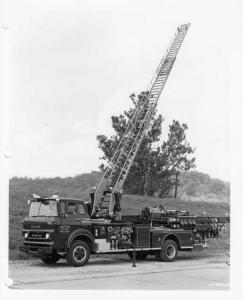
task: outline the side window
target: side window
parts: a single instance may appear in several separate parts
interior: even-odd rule
[[[86,214],[84,207],[85,206],[81,203],[78,204],[79,210],[79,214],[82,215]]]
[[[68,202],[67,205],[67,214],[72,216],[73,214],[73,216],[77,215],[77,209],[76,202]]]

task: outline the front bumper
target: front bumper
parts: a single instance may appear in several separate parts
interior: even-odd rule
[[[24,245],[20,246],[20,248],[19,248],[21,252],[24,252],[34,256],[40,256],[43,254],[51,254],[53,251],[53,243],[44,243],[46,244],[40,243],[34,243],[24,242]]]

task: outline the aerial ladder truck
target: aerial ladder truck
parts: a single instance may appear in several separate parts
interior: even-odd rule
[[[147,89],[137,101],[133,114],[129,120],[124,133],[120,140],[109,165],[106,169],[96,189],[90,193],[92,203],[79,199],[63,198],[56,195],[46,198],[35,195],[29,200],[30,206],[29,216],[24,220],[22,233],[24,237],[24,243],[21,249],[26,252],[41,258],[44,263],[51,264],[55,263],[61,258],[65,258],[71,266],[84,266],[88,261],[91,253],[127,253],[131,258],[144,259],[149,255],[155,255],[156,259],[160,261],[172,262],[176,259],[178,251],[190,251],[197,247],[206,247],[208,238],[219,237],[221,231],[229,220],[229,217],[211,217],[190,215],[188,211],[167,210],[156,208],[144,208],[139,215],[121,215],[120,201],[122,197],[124,183],[145,135],[155,114],[157,103],[174,64],[179,50],[191,24],[183,24],[177,28],[176,32],[152,79]]]

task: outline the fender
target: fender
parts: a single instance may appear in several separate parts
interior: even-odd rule
[[[169,233],[165,235],[162,241],[161,246],[167,238],[171,236],[171,237],[175,238],[178,242],[178,246],[180,246],[178,248],[182,247],[181,246],[180,238],[178,237],[176,233]]]
[[[166,239],[171,236],[171,237],[175,238],[178,242],[178,248],[181,249],[179,248],[183,247],[183,242],[182,244],[181,237],[176,233],[169,233],[165,235],[163,239],[161,244],[163,244]],[[189,233],[187,234],[191,236],[191,232],[187,232]]]
[[[94,237],[93,236],[88,230],[82,229],[78,229],[72,232],[72,233],[69,237],[67,243],[67,248],[69,248],[73,240],[79,236],[84,236],[90,239],[93,245],[95,245]]]

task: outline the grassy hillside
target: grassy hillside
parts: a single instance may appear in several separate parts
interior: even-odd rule
[[[21,201],[29,199],[33,194],[37,194],[46,197],[57,194],[63,197],[72,197],[79,198],[83,196],[85,197],[90,189],[97,184],[101,176],[100,172],[93,171],[93,172],[75,176],[73,177],[59,178],[61,177],[49,178],[37,178],[17,177],[13,177],[10,181],[9,185],[10,195],[10,203],[14,200],[14,207]]]
[[[179,180],[178,195],[180,199],[187,200],[202,201],[206,200],[207,201],[211,201],[216,202],[214,201],[225,202],[230,201],[230,183],[218,179],[212,178],[207,174],[195,171],[188,171],[190,172],[185,172],[180,175]]]
[[[138,214],[142,208],[146,207],[153,207],[161,204],[167,209],[185,210],[189,210],[191,214],[198,215],[202,215],[203,212],[206,212],[206,215],[225,215],[225,213],[229,213],[230,207],[228,203],[218,203],[203,201],[204,202],[192,201],[185,201],[180,199],[166,198],[155,198],[144,196],[128,195],[124,195],[122,199],[122,214]]]
[[[21,178],[15,177],[10,180],[10,203],[13,203],[14,210],[23,201],[29,199],[34,193],[46,197],[55,194],[65,197],[86,198],[90,189],[98,183],[101,177],[101,173],[96,171],[72,177],[62,178],[58,177],[54,178],[36,178],[34,179],[25,177]],[[230,184],[217,179],[212,178],[207,174],[195,171],[189,171],[181,174],[179,177],[178,198],[183,200],[204,201],[213,201],[226,202],[230,200]],[[173,189],[170,194],[173,195]]]
[[[152,207],[156,205],[163,204],[165,208],[170,209],[174,208],[179,210],[181,209],[185,210],[189,210],[192,214],[201,215],[203,211],[212,216],[219,215],[225,216],[225,213],[230,213],[230,207],[228,203],[224,203],[200,202],[177,200],[169,198],[162,198],[164,199],[139,196],[124,195],[122,202],[122,214],[138,214],[141,210],[143,208],[147,206]],[[10,240],[9,245],[9,249],[10,259],[22,259],[29,258],[28,256],[18,251],[18,249],[22,242],[23,242],[21,233],[22,227],[21,223],[24,217],[28,214],[28,210],[27,199],[15,198],[10,198],[10,222],[9,227],[10,229],[9,234]],[[229,250],[229,232],[227,232],[224,239],[220,241],[213,241],[212,245],[214,245],[212,249],[215,251],[218,249],[222,249]]]

